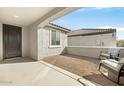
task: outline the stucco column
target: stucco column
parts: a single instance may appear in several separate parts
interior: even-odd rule
[[[3,34],[2,31],[3,33],[2,28],[2,23],[0,23],[0,62],[3,58]]]

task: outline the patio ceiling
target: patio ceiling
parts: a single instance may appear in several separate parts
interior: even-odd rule
[[[43,16],[49,12],[53,9],[55,8],[53,7],[1,7],[0,10],[0,22],[8,24],[12,24],[22,26],[27,26],[31,24],[42,17]]]
[[[78,9],[80,8],[72,7],[68,7],[70,8],[64,7],[58,7],[60,8],[56,7],[1,7],[0,10],[0,22],[4,23],[5,24],[10,24],[20,26],[28,26],[34,24],[34,23],[38,25],[38,24],[43,23],[44,20],[45,22],[45,24],[67,14],[68,13],[73,11],[77,9]]]

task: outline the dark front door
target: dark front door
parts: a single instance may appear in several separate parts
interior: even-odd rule
[[[5,24],[3,24],[3,54],[4,60],[5,58],[20,57],[21,55],[21,27],[14,26]]]

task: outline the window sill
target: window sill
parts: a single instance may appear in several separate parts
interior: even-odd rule
[[[55,46],[49,46],[49,48],[61,48],[61,46],[59,45]]]

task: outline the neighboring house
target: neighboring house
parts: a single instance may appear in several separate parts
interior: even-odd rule
[[[35,8],[31,7],[33,8],[20,7],[14,8],[15,7],[9,8],[5,7],[1,7],[0,10],[1,14],[0,12],[0,61],[7,58],[22,57],[27,57],[31,58],[35,60],[40,60],[44,57],[60,54],[64,52],[65,46],[67,46],[67,34],[66,34],[69,30],[65,28],[53,24],[49,24],[49,23],[58,18],[65,15],[66,14],[75,10],[79,8],[77,8],[57,7],[48,7],[42,8],[44,7]]]
[[[110,47],[116,47],[116,29],[79,29],[81,30],[76,30],[69,33],[68,34],[68,46],[95,46]]]

